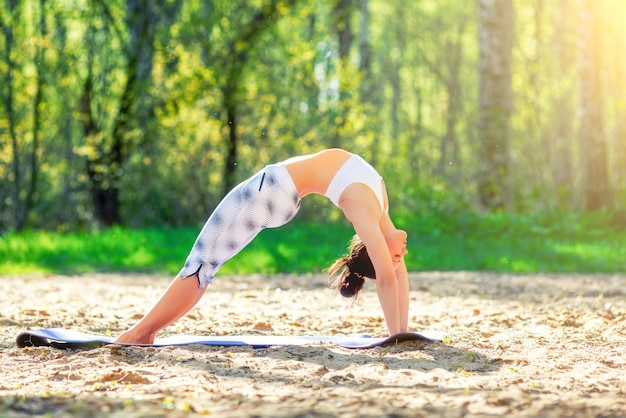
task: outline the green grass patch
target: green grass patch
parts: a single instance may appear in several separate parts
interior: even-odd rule
[[[395,224],[409,232],[407,264],[410,271],[449,270],[485,270],[522,273],[545,272],[590,272],[609,273],[626,271],[626,232],[624,226],[614,224],[611,216],[596,215],[530,216],[503,215],[484,217],[469,215],[453,217],[440,216],[398,219]],[[170,229],[141,229],[110,228],[106,230],[90,232],[58,233],[40,231],[6,235],[0,238],[0,275],[23,275],[32,273],[73,275],[94,272],[142,272],[174,275],[181,267],[200,228]],[[345,252],[347,243],[353,233],[351,226],[341,223],[324,225],[294,222],[281,228],[264,230],[251,244],[222,268],[220,274],[289,273],[320,272]]]
[[[417,249],[418,255],[413,250],[411,265],[417,265],[419,270],[484,270],[523,273],[546,272],[560,272],[603,273],[626,272],[626,225],[614,222],[613,217],[606,214],[582,215],[543,215],[525,216],[505,214],[486,217],[470,215],[455,217],[435,217],[421,220],[410,237],[410,247]]]
[[[41,231],[9,234],[0,238],[0,274],[15,275],[32,273],[73,275],[94,272],[138,272],[176,274],[182,266],[200,228],[168,229],[135,229],[116,228],[90,232],[56,233]],[[220,274],[240,274],[319,271],[328,266],[338,255],[342,254],[352,233],[348,226],[342,225],[319,227],[315,225],[294,223],[281,228],[264,230],[249,246],[222,267]]]

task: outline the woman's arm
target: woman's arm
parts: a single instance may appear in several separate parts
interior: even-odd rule
[[[386,324],[390,335],[407,330],[401,315],[401,305],[400,286],[392,265],[391,257],[387,245],[382,234],[378,228],[354,228],[366,247],[376,273],[376,289],[378,297],[385,319]]]
[[[377,274],[376,287],[379,301],[382,309],[389,334],[390,335],[406,331],[406,327],[402,326],[398,303],[399,297],[398,287],[395,278],[388,280],[380,280],[380,278]]]
[[[390,334],[406,331],[406,321],[401,318],[401,302],[399,293],[401,286],[398,281],[388,246],[380,227],[380,208],[365,202],[361,199],[345,199],[340,205],[347,219],[352,223],[356,233],[365,246],[376,273],[376,289],[387,327]]]
[[[407,267],[403,258],[401,262],[396,268],[396,275],[398,284],[399,306],[399,311],[400,325],[403,331],[404,332],[408,330],[409,301],[409,285]]]

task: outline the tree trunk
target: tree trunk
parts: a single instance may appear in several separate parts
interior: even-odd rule
[[[119,194],[118,189],[114,187],[110,187],[106,173],[103,168],[109,169],[110,165],[105,163],[106,159],[99,152],[97,157],[89,158],[86,159],[86,171],[88,176],[92,202],[94,209],[94,217],[105,226],[109,226],[121,223],[119,207]],[[89,70],[87,78],[83,87],[83,93],[79,102],[81,119],[84,137],[89,138],[96,137],[100,132],[94,120],[93,114],[91,110],[91,99],[93,92],[93,83],[91,70]]]
[[[123,223],[120,207],[120,182],[122,174],[122,167],[131,150],[130,140],[128,134],[131,129],[131,119],[137,110],[137,104],[140,91],[137,80],[141,77],[144,84],[148,83],[152,66],[153,52],[153,30],[151,33],[152,20],[154,16],[150,0],[127,0],[126,26],[129,33],[129,42],[126,49],[126,80],[112,129],[110,146],[105,140],[100,146],[95,156],[88,157],[87,170],[96,220],[106,227]],[[91,110],[91,100],[93,92],[93,75],[90,69],[88,78],[85,83],[81,104],[81,112],[85,137],[96,137],[100,132]],[[141,126],[144,131],[147,127]],[[142,85],[142,90],[147,87]]]
[[[390,112],[391,134],[391,140],[395,142],[397,141],[400,130],[400,113],[402,98],[401,77],[400,73],[401,69],[401,65],[398,59],[391,58],[389,63],[390,67],[388,70],[389,81],[390,81],[392,91]]]
[[[1,26],[4,37],[4,62],[6,71],[4,75],[4,92],[2,100],[11,146],[11,176],[9,181],[11,190],[11,199],[7,202],[3,200],[2,205],[6,204],[12,207],[12,215],[9,222],[12,228],[17,231],[23,230],[33,207],[39,171],[39,163],[38,159],[41,133],[41,105],[43,97],[43,73],[44,59],[43,40],[46,35],[44,2],[39,3],[40,16],[36,27],[39,32],[35,34],[39,42],[35,42],[35,92],[32,103],[32,140],[28,143],[28,133],[19,128],[26,112],[20,105],[19,98],[20,91],[15,91],[15,72],[20,72],[21,66],[14,59],[15,49],[21,42],[15,40],[14,28],[21,24],[21,19],[25,18],[24,14],[20,12],[20,3],[15,0],[8,2],[8,13],[10,17],[10,22],[0,21]]]
[[[41,138],[42,114],[42,105],[44,85],[44,80],[45,54],[43,46],[47,41],[46,17],[45,8],[45,0],[40,0],[39,3],[40,14],[39,19],[39,36],[41,41],[36,50],[36,61],[35,65],[36,71],[36,90],[33,105],[33,122],[32,145],[30,154],[30,180],[25,199],[25,214],[24,221],[34,206],[34,199],[37,187],[37,183],[39,171],[39,162],[38,157]],[[24,224],[21,224],[18,230],[21,230]]]
[[[359,41],[359,71],[362,78],[359,88],[360,96],[360,102],[367,120],[366,130],[373,132],[379,132],[380,128],[379,110],[380,108],[380,97],[377,80],[374,79],[372,68],[372,48],[370,30],[371,14],[369,6],[370,0],[358,0],[358,9],[360,18]],[[376,167],[380,158],[381,140],[381,136],[374,134],[369,145],[369,160]]]
[[[230,191],[235,185],[236,163],[238,156],[238,147],[239,139],[237,129],[238,111],[237,106],[239,82],[250,53],[262,31],[267,29],[268,22],[276,23],[276,14],[280,1],[274,0],[259,9],[244,27],[241,27],[236,38],[232,41],[226,54],[216,59],[222,63],[222,67],[226,69],[226,81],[221,88],[223,105],[227,115],[227,127],[228,135],[226,160],[223,173],[224,181],[224,195]],[[292,7],[296,0],[288,0],[282,3],[284,7]]]
[[[338,37],[339,51],[338,49],[340,59],[345,59],[349,54],[353,38],[352,30],[350,21],[352,4],[352,0],[338,0],[334,8],[335,24],[336,32]]]
[[[351,94],[346,88],[347,76],[346,68],[349,64],[349,54],[353,39],[352,29],[350,21],[352,10],[352,0],[337,0],[333,10],[335,30],[338,40],[338,63],[337,76],[339,80],[339,89],[338,93],[339,99],[337,105],[336,114],[334,122],[334,134],[331,138],[331,147],[342,147],[342,131],[347,121],[348,113],[347,108],[348,104],[346,103]]]
[[[510,155],[509,120],[512,103],[511,76],[511,51],[513,39],[513,30],[514,16],[512,0],[478,0],[479,24],[479,134],[481,139],[479,160],[478,197],[482,207],[489,210],[502,210],[511,204],[509,177]]]
[[[445,176],[451,166],[455,166],[454,172],[458,172],[458,166],[460,163],[457,133],[457,124],[459,119],[461,102],[459,72],[461,66],[454,66],[450,68],[450,79],[446,82],[447,110],[445,119],[445,132],[441,142],[441,152],[438,167],[438,174]],[[460,44],[456,47],[460,48]]]
[[[13,86],[15,65],[12,56],[12,52],[14,45],[14,41],[13,22],[2,22],[2,27],[4,38],[4,60],[6,68],[4,75],[4,88],[3,103],[11,146],[12,152],[12,169],[13,183],[11,189],[11,202],[13,215],[11,220],[13,229],[19,229],[22,223],[24,218],[21,199],[21,158],[19,150],[18,135],[16,130],[17,116],[13,106],[15,98]],[[12,20],[16,20],[17,1],[8,1],[8,11]]]
[[[466,25],[465,17],[457,23],[455,30],[456,35],[452,40],[448,39],[445,44],[445,49],[447,53],[442,64],[434,64],[441,65],[447,71],[443,72],[435,68],[431,68],[444,85],[446,90],[447,106],[445,121],[445,132],[441,142],[441,151],[437,169],[438,175],[445,176],[450,171],[453,173],[450,177],[454,184],[457,182],[456,175],[459,171],[460,167],[459,147],[457,133],[457,125],[460,117],[462,100],[460,72],[463,59],[463,52],[462,37],[464,36]],[[454,169],[450,170],[452,166]]]
[[[376,82],[373,78],[372,71],[372,48],[370,40],[370,31],[369,29],[370,21],[369,0],[359,0],[360,29],[359,34],[359,69],[362,79],[359,87],[360,93],[360,102],[364,105],[369,117],[374,115],[372,111],[377,108],[374,95],[376,87]],[[377,152],[373,152],[373,157],[376,157]]]
[[[359,69],[363,74],[364,81],[371,82],[371,47],[369,37],[370,12],[369,9],[369,0],[359,0],[359,9],[361,21],[359,36],[359,48],[360,54]],[[363,94],[365,100],[368,100],[368,93]]]
[[[585,209],[592,211],[609,207],[611,198],[607,169],[607,146],[604,134],[603,111],[604,99],[601,89],[600,75],[602,66],[601,62],[600,23],[597,14],[598,2],[590,0],[581,0],[580,7],[580,43],[581,117],[581,129],[580,134],[583,175],[583,190],[585,201]]]
[[[575,113],[574,104],[572,100],[574,93],[574,88],[567,85],[567,88],[560,89],[553,102],[552,107],[557,110],[555,113],[553,146],[551,148],[551,166],[553,182],[553,191],[556,207],[560,210],[571,209],[574,205],[574,190],[575,180],[573,138],[573,127],[571,115]],[[576,53],[576,45],[569,40],[576,30],[576,18],[571,8],[571,0],[558,0],[557,15],[554,34],[554,45],[556,58],[557,74],[562,74],[565,80],[570,80],[571,69],[576,67],[575,57]]]

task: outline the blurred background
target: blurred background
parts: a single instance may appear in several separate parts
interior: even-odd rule
[[[60,232],[116,225],[133,228],[200,225],[228,189],[268,163],[330,147],[343,147],[368,159],[385,176],[393,214],[406,219],[439,213],[452,217],[462,213],[600,213],[613,225],[626,228],[626,2],[619,0],[173,0],[5,0],[0,6],[0,232],[46,229]],[[306,221],[338,219],[339,211],[313,197],[299,216]]]

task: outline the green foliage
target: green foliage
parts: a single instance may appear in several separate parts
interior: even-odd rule
[[[484,217],[470,215],[453,217],[442,215],[398,220],[397,224],[409,232],[407,264],[410,271],[454,270],[484,270],[525,273],[538,272],[626,272],[626,223],[618,215],[606,213],[599,216],[575,215],[552,215],[517,216],[504,214]],[[113,228],[104,231],[75,233],[32,232],[6,235],[0,241],[0,274],[77,274],[95,272],[144,272],[174,275],[181,267],[199,229],[135,229]],[[299,273],[320,272],[346,251],[346,246],[354,231],[346,223],[318,224],[295,222],[280,228],[264,230],[251,244],[222,268],[219,274],[270,274],[284,272]]]
[[[477,128],[479,75],[477,61],[479,46],[475,1],[437,1],[375,0],[347,2],[347,21],[337,22],[337,0],[248,0],[182,1],[32,2],[17,0],[0,4],[0,231],[24,228],[68,231],[99,226],[94,209],[94,187],[118,187],[122,224],[133,229],[159,226],[186,227],[204,219],[222,196],[230,122],[225,111],[225,91],[232,87],[236,102],[238,143],[235,180],[242,180],[265,164],[332,146],[342,146],[365,157],[384,175],[393,212],[406,218],[415,213],[427,218],[476,209],[481,135]],[[580,4],[513,0],[516,18],[511,83],[516,103],[511,116],[511,165],[508,177],[513,201],[507,209],[519,212],[576,211],[582,207],[582,170],[577,111],[580,107],[578,57]],[[598,74],[606,93],[602,104],[608,162],[614,209],[626,205],[626,127],[623,116],[626,105],[626,60],[615,52],[626,48],[626,3],[620,0],[593,3],[604,23],[598,37],[603,61]],[[338,29],[351,27],[348,55],[340,59]],[[260,23],[252,20],[259,10],[271,10],[274,4],[277,11]],[[319,220],[321,211],[302,211],[307,221]],[[93,113],[93,132],[86,132],[86,109]],[[115,126],[123,159],[116,163]],[[128,110],[123,107],[125,85],[131,89]],[[137,17],[150,20],[142,32]],[[94,83],[87,92],[87,79]],[[88,174],[87,159],[94,173]]]

